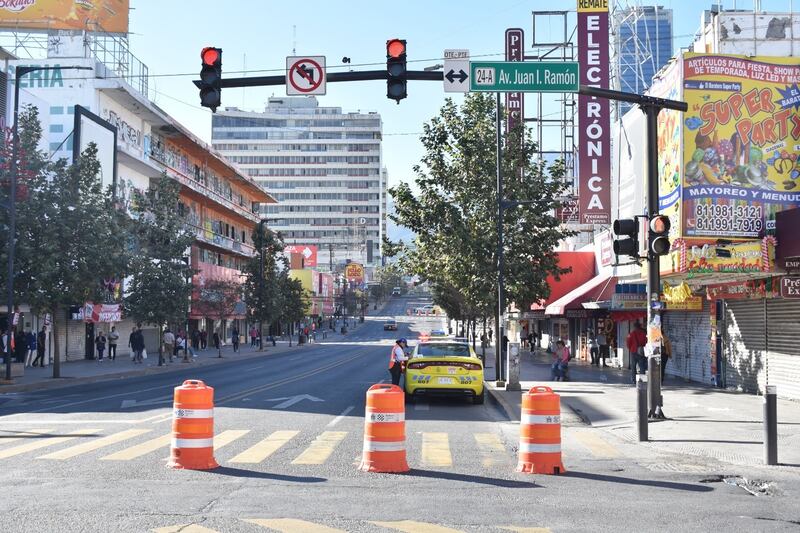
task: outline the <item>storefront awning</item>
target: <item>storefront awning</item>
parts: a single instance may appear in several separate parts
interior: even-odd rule
[[[567,309],[583,309],[582,302],[596,302],[609,300],[615,289],[616,281],[616,277],[606,274],[602,274],[594,277],[582,285],[563,296],[546,307],[545,312],[546,315],[564,315]]]
[[[594,252],[574,251],[561,251],[556,253],[559,267],[572,270],[571,271],[558,277],[551,275],[547,277],[547,282],[550,288],[550,295],[546,302],[533,303],[530,308],[531,311],[544,311],[547,306],[547,302],[554,302],[582,285],[593,278],[595,267]]]

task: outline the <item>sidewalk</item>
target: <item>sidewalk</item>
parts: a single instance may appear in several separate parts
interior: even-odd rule
[[[523,392],[535,385],[547,385],[561,396],[563,414],[574,413],[587,425],[612,434],[626,441],[660,451],[706,457],[733,464],[760,466],[764,464],[762,397],[703,386],[668,377],[663,387],[664,411],[669,420],[649,423],[649,442],[639,443],[636,422],[636,392],[630,381],[630,371],[625,369],[597,368],[583,361],[570,361],[569,382],[550,382],[550,355],[541,352],[534,356],[524,350],[521,359],[520,380]],[[781,465],[800,469],[800,402],[778,399],[778,458]],[[520,419],[521,392],[498,389],[494,386],[493,357],[486,372],[487,389],[514,422]]]

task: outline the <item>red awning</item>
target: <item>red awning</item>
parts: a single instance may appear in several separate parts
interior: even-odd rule
[[[627,321],[646,320],[647,316],[647,312],[643,310],[622,310],[618,311],[611,311],[611,318],[616,321]]]
[[[530,310],[535,311],[540,311],[544,310],[548,302],[554,302],[566,294],[581,286],[588,281],[594,276],[595,261],[593,252],[571,251],[562,251],[556,253],[558,260],[558,266],[561,268],[571,268],[570,272],[560,276],[557,280],[553,275],[548,276],[547,281],[550,288],[550,295],[546,302],[535,303],[531,305]]]
[[[602,274],[594,277],[582,285],[563,296],[546,307],[545,315],[564,315],[567,309],[582,309],[581,302],[602,301],[610,299],[615,289],[616,282],[616,278],[608,274]]]

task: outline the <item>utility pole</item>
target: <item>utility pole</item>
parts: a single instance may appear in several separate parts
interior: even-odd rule
[[[498,303],[496,321],[495,373],[498,386],[503,386],[505,381],[502,347],[504,334],[504,318],[503,318],[505,303],[504,274],[504,255],[503,226],[504,194],[501,159],[502,155],[501,136],[501,112],[500,93],[496,92],[496,174],[498,207],[497,222],[498,244],[497,252],[498,280],[497,291]]]

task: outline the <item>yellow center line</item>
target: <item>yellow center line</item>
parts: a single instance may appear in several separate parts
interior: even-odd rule
[[[316,465],[323,464],[333,452],[335,448],[346,436],[347,432],[326,431],[319,435],[304,452],[291,462],[292,464],[301,465]]]
[[[21,430],[10,433],[13,437],[0,437],[0,445],[6,444],[20,440],[35,439],[41,438],[41,435],[54,431],[52,428],[36,428],[38,429]]]
[[[450,451],[448,433],[426,433],[421,434],[423,438],[422,449],[422,461],[425,466],[452,466],[452,457]]]
[[[230,463],[259,463],[271,455],[297,435],[300,431],[276,431],[255,445],[237,455],[228,461]]]
[[[587,430],[573,433],[575,437],[581,445],[587,449],[593,456],[600,458],[614,458],[619,457],[619,451],[614,447],[609,444],[595,433],[596,430]]]
[[[69,441],[82,436],[92,435],[102,431],[102,429],[81,429],[69,433],[65,436],[49,437],[38,439],[36,441],[5,449],[0,452],[0,459],[7,458],[31,451],[37,450],[49,446]]]
[[[485,467],[490,467],[501,463],[500,458],[505,456],[505,448],[500,439],[497,435],[490,433],[475,433],[474,437],[480,451],[482,458],[482,465]]]
[[[344,533],[344,530],[337,529],[307,521],[295,519],[243,519],[243,521],[284,533]]]
[[[112,434],[105,437],[86,442],[39,457],[39,459],[67,459],[105,447],[149,432],[149,429],[131,429]]]
[[[463,533],[463,531],[434,524],[407,520],[401,521],[389,521],[385,522],[379,521],[371,521],[370,523],[390,529],[392,529],[406,533]]]
[[[195,524],[184,524],[180,525],[176,525],[153,529],[152,531],[156,533],[218,533],[217,531]]]
[[[100,458],[100,460],[117,460],[121,461],[134,459],[151,452],[169,445],[172,437],[172,433],[168,433],[168,434],[149,440],[137,445],[129,447],[118,452]]]
[[[226,430],[217,435],[214,436],[214,451],[218,450],[234,441],[248,433],[251,430]]]

